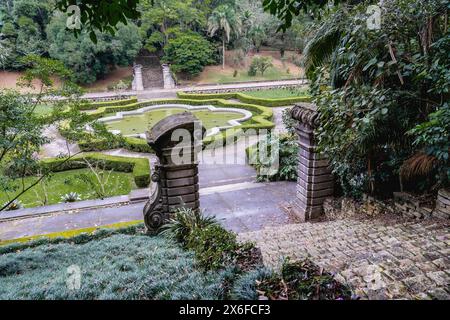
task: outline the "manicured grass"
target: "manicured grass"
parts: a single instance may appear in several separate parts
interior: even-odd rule
[[[58,243],[47,243],[0,255],[0,299],[128,299],[220,299],[223,293],[224,272],[204,272],[198,269],[192,253],[185,251],[163,237],[154,237],[137,233],[135,234],[116,234],[106,237],[102,237],[89,241],[85,241],[89,236],[72,241],[65,241]],[[68,286],[76,276],[70,270],[71,265],[73,270],[80,270],[80,290],[70,290]]]
[[[294,97],[306,96],[308,93],[308,88],[303,88],[305,89],[274,89],[264,90],[246,91],[241,93],[254,97],[258,98],[271,99],[287,98]]]
[[[233,78],[233,75],[214,72],[215,73],[209,73],[203,80],[204,82],[221,84],[233,82],[239,82],[266,81],[286,79],[291,79],[298,78],[298,75],[290,74],[287,73],[286,70],[281,70],[277,68],[274,67],[270,68],[262,75],[259,73],[255,76],[248,76],[248,70],[239,70],[237,76]]]
[[[52,113],[52,105],[45,104],[41,104],[35,107],[34,113],[40,116],[43,116],[48,115]]]
[[[19,199],[25,207],[33,207],[42,205],[42,199],[44,199],[44,189],[46,189],[48,197],[48,204],[55,204],[61,202],[61,196],[71,192],[75,192],[79,194],[83,200],[96,199],[98,196],[89,184],[80,179],[80,175],[86,175],[95,181],[94,174],[88,169],[79,169],[55,173],[50,178],[45,181],[45,187],[41,184],[39,184],[25,193]],[[106,189],[106,197],[129,194],[133,187],[135,188],[134,178],[132,173],[115,172],[111,172]],[[5,203],[8,199],[8,194],[1,190],[0,195],[0,204]],[[36,181],[36,177],[26,177],[25,183],[26,187]],[[17,180],[15,183],[20,187],[21,181]],[[9,195],[11,196],[15,193],[11,192]]]
[[[148,130],[161,120],[168,116],[186,111],[186,109],[167,108],[169,109],[166,109],[150,111],[142,115],[132,116],[125,116],[124,119],[118,121],[114,121],[107,124],[108,129],[113,130],[120,130],[123,135],[127,135],[143,133]],[[243,113],[231,112],[221,112],[199,111],[191,111],[195,116],[202,121],[203,126],[207,129],[215,127],[225,126],[229,125],[227,121],[234,119],[239,119],[243,117]]]

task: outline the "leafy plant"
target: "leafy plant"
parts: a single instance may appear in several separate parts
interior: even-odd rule
[[[193,210],[189,208],[182,208],[177,210],[165,225],[163,226],[161,234],[175,240],[185,247],[190,236],[196,229],[200,229],[219,224],[213,216],[206,217],[199,211]]]
[[[197,228],[193,229],[192,233],[188,236],[187,241],[186,248],[194,251],[199,265],[206,270],[213,270],[222,268],[226,265],[232,264],[237,255],[237,250],[240,249],[236,239],[236,235],[226,230],[222,227],[218,225],[211,225],[204,228]]]
[[[214,50],[210,42],[197,33],[189,32],[191,33],[178,33],[176,37],[169,40],[167,45],[164,48],[164,56],[163,61],[171,64],[171,70],[176,73],[180,72],[184,72],[191,76],[196,76],[202,71],[205,66],[214,63]]]
[[[255,56],[252,61],[250,68],[251,71],[252,69],[260,72],[262,76],[263,76],[265,72],[268,68],[273,67],[272,58],[273,57],[265,56]]]
[[[67,194],[66,194],[61,197],[62,202],[66,203],[70,203],[74,202],[79,201],[81,200],[81,196],[77,193],[75,192],[71,192]]]
[[[349,300],[354,298],[349,288],[335,280],[332,274],[326,272],[308,260],[296,262],[291,262],[287,259],[283,263],[280,274],[267,275],[262,279],[256,280],[256,291],[260,297],[272,300]]]
[[[23,205],[21,201],[16,199],[16,200],[13,201],[9,203],[5,203],[3,206],[6,208],[3,210],[8,211],[13,211],[18,210],[23,208]]]

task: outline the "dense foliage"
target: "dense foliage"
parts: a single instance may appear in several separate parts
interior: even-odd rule
[[[137,26],[133,24],[124,25],[122,23],[117,26],[117,30],[114,35],[103,33],[98,33],[96,37],[97,43],[92,42],[88,33],[83,31],[79,34],[77,38],[69,31],[65,29],[66,19],[65,15],[58,14],[53,17],[47,27],[48,54],[53,58],[57,59],[64,62],[65,66],[73,71],[76,81],[82,83],[91,83],[105,75],[116,66],[127,66],[131,64],[142,46]]]
[[[172,71],[176,73],[182,72],[192,76],[198,75],[203,69],[207,65],[211,64],[215,61],[214,58],[215,51],[209,41],[197,34],[193,33],[189,34],[180,34],[179,36],[169,40],[167,45],[164,48],[165,57],[164,61],[170,63]]]
[[[448,105],[450,74],[448,14],[449,4],[445,1],[421,1],[385,0],[381,8],[382,20],[381,28],[372,30],[367,25],[367,7],[370,2],[354,6],[344,5],[318,23],[317,31],[306,48],[306,63],[308,74],[313,80],[313,89],[323,125],[317,130],[320,149],[329,156],[335,173],[340,179],[344,192],[356,196],[364,192],[386,196],[398,189],[417,190],[431,190],[448,185],[449,164],[448,149]]]

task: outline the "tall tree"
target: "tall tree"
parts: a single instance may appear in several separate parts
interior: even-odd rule
[[[231,6],[225,5],[221,5],[214,10],[208,20],[208,32],[210,35],[212,37],[220,32],[222,35],[222,40],[223,70],[225,67],[225,60],[226,44],[230,41],[232,33],[239,35],[241,32],[241,21],[237,16],[235,10]]]

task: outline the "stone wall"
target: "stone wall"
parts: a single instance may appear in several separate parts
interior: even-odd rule
[[[324,217],[329,220],[342,219],[357,216],[379,216],[385,214],[391,214],[410,219],[425,219],[434,218],[447,220],[450,219],[450,193],[442,188],[438,194],[436,204],[428,197],[420,197],[404,192],[396,192],[393,199],[382,201],[366,195],[360,202],[349,198],[327,198],[324,202],[323,206],[324,210]]]

